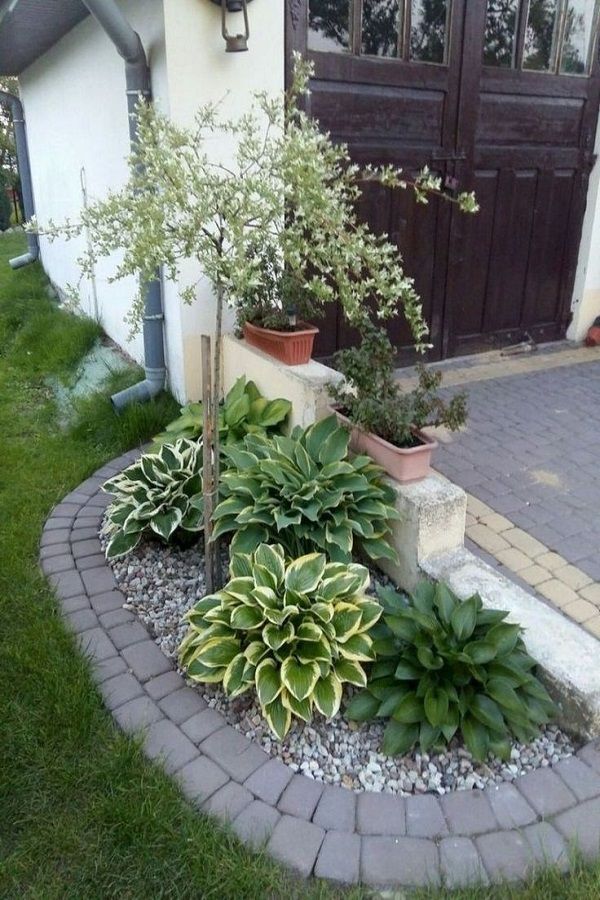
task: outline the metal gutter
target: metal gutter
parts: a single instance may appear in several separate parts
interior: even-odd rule
[[[0,102],[10,106],[14,128],[18,170],[21,182],[24,210],[26,220],[30,220],[35,214],[30,164],[27,140],[23,107],[21,100],[16,96],[8,92],[0,91]],[[28,252],[18,257],[13,258],[9,262],[13,269],[19,268],[37,260],[39,256],[39,241],[36,234],[27,233]]]
[[[146,54],[140,37],[133,29],[114,0],[83,0],[84,4],[106,33],[125,62],[127,104],[129,120],[130,144],[135,147],[138,137],[135,111],[140,95],[151,102],[151,79]],[[111,400],[116,410],[121,410],[133,402],[142,402],[154,397],[164,389],[166,380],[166,368],[164,346],[164,321],[161,274],[158,270],[154,279],[143,286],[145,297],[145,307],[143,319],[144,359],[145,380],[112,396]]]

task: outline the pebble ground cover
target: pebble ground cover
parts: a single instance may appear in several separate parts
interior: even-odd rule
[[[0,545],[0,899],[5,900],[78,900],[191,898],[299,898],[374,897],[359,889],[343,894],[321,883],[298,883],[262,856],[248,853],[230,834],[185,805],[172,782],[144,759],[138,744],[119,734],[91,682],[88,666],[59,618],[54,598],[36,563],[42,523],[54,504],[104,462],[153,435],[176,414],[177,406],[169,401],[132,410],[117,421],[106,395],[87,399],[79,408],[79,417],[68,432],[60,427],[47,376],[69,376],[99,331],[55,311],[45,295],[45,280],[38,266],[11,273],[6,260],[24,250],[20,234],[0,238]],[[467,890],[452,895],[453,900],[561,900],[600,897],[600,869],[578,866],[567,881],[555,873],[543,874],[526,886]],[[416,894],[440,900],[450,893]]]
[[[546,767],[571,755],[575,750],[570,738],[556,726],[549,726],[530,744],[513,743],[510,760],[490,759],[480,765],[474,762],[470,753],[455,740],[445,753],[413,753],[400,757],[391,757],[379,752],[385,725],[379,720],[361,726],[346,719],[343,713],[328,721],[317,714],[308,725],[297,720],[282,743],[274,738],[261,712],[260,706],[253,691],[233,699],[227,696],[220,685],[190,683],[212,707],[221,712],[230,724],[260,744],[272,755],[281,759],[295,771],[328,784],[339,784],[353,791],[371,791],[405,795],[429,792],[440,795],[455,790],[482,788],[492,783],[509,782],[531,770]],[[176,660],[178,647],[188,628],[183,616],[205,592],[201,546],[183,549],[148,539],[131,553],[111,561],[111,566],[130,607],[151,630],[164,653]],[[378,577],[372,569],[373,580]]]

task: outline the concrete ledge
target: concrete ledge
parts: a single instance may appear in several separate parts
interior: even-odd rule
[[[327,414],[330,399],[327,387],[332,382],[341,380],[342,376],[334,370],[313,360],[304,365],[294,366],[287,366],[274,358],[250,346],[246,342],[231,335],[224,335],[223,340],[223,386],[226,393],[240,376],[244,375],[255,382],[259,390],[269,399],[284,398],[292,402],[290,429],[298,425],[304,428]]]
[[[403,519],[392,523],[393,543],[399,557],[399,565],[386,560],[380,561],[379,566],[396,584],[409,591],[422,579],[422,570],[430,557],[463,548],[465,528],[467,499],[464,491],[441,476],[433,473],[426,478],[413,484],[401,484],[389,478],[388,483],[394,488],[397,498],[395,505]]]
[[[599,641],[560,613],[499,573],[465,548],[427,558],[421,566],[427,575],[437,580],[442,579],[463,599],[477,592],[486,606],[504,610],[510,613],[509,619],[521,625],[525,630],[524,640],[528,650],[539,663],[542,676],[562,712],[559,721],[562,726],[587,738],[600,734],[600,667],[598,663]]]

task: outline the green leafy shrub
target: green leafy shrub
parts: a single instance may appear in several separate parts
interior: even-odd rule
[[[292,715],[309,722],[315,708],[327,718],[333,717],[339,709],[344,682],[363,687],[367,679],[362,664],[374,658],[369,631],[381,615],[381,604],[364,595],[369,583],[369,571],[361,565],[328,563],[324,554],[312,553],[286,564],[282,546],[261,544],[252,555],[238,554],[232,557],[230,567],[231,579],[219,593],[204,597],[187,614],[190,628],[180,647],[180,660],[190,678],[199,682],[222,682],[226,692],[234,697],[255,686],[262,710],[274,734],[281,740],[290,728]]]
[[[236,319],[239,333],[242,334],[244,322],[249,322],[260,327],[282,331],[293,331],[299,321],[311,321],[324,315],[323,308],[305,288],[303,279],[282,265],[273,246],[264,248],[252,246],[248,250],[255,263],[259,265],[261,286],[249,285],[240,297],[236,306]]]
[[[330,416],[304,430],[297,428],[290,437],[251,435],[246,437],[240,447],[223,448],[232,466],[221,477],[221,494],[224,498],[214,511],[215,537],[233,531],[232,552],[252,552],[261,542],[280,543],[291,558],[315,550],[323,550],[332,561],[351,562],[356,539],[370,558],[396,558],[389,542],[390,520],[399,517],[394,505],[395,493],[382,479],[382,470],[364,455],[348,459],[348,433],[338,426],[335,416]]]
[[[144,454],[140,459],[103,485],[103,490],[116,496],[108,508],[105,531],[110,537],[106,552],[108,559],[124,555],[135,548],[145,532],[149,531],[167,542],[180,529],[186,532],[195,533],[202,530],[203,516],[202,481],[202,443],[179,439],[175,444],[162,446],[157,453]]]
[[[478,594],[462,602],[443,584],[421,583],[409,602],[390,588],[379,592],[384,610],[383,621],[378,625],[375,645],[377,660],[372,669],[367,689],[353,697],[346,712],[349,718],[364,722],[376,716],[390,719],[385,732],[382,748],[389,755],[404,754],[418,743],[423,752],[444,745],[459,733],[475,759],[483,760],[488,752],[506,759],[510,752],[510,734],[525,743],[537,734],[540,725],[549,721],[554,711],[552,700],[533,672],[536,663],[526,652],[519,625],[504,622],[507,612],[483,608]]]
[[[219,408],[218,418],[220,439],[222,444],[232,444],[240,442],[247,433],[270,433],[280,431],[291,409],[291,402],[282,398],[269,401],[261,395],[254,383],[241,376],[230,390]],[[189,403],[181,409],[181,415],[167,426],[166,430],[155,436],[153,450],[165,443],[172,443],[180,438],[197,439],[203,435],[203,403]]]
[[[418,385],[412,390],[404,392],[395,375],[395,350],[384,330],[371,324],[363,329],[361,342],[359,346],[340,351],[335,356],[335,365],[345,377],[345,384],[331,386],[331,393],[342,412],[357,426],[367,432],[371,432],[398,447],[410,447],[420,444],[412,430],[443,425],[453,431],[463,426],[467,416],[466,393],[458,393],[447,403],[437,394],[442,380],[442,373],[428,368],[421,364],[417,365]]]

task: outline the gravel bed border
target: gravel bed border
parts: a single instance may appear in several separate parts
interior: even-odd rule
[[[357,795],[341,787],[324,785],[292,771],[232,727],[194,691],[190,689],[135,615],[122,607],[125,600],[102,554],[98,531],[109,498],[100,491],[102,482],[136,460],[139,451],[130,451],[101,468],[54,508],[46,523],[41,540],[40,563],[60,602],[61,612],[91,664],[93,675],[105,702],[120,728],[128,734],[143,732],[145,753],[177,780],[185,797],[198,809],[229,823],[238,836],[253,849],[264,844],[269,855],[306,877],[312,874],[346,884],[361,882],[377,887],[463,886],[526,878],[534,869],[549,864],[568,870],[570,845],[576,844],[588,859],[600,857],[600,739],[586,744],[576,755],[505,784],[479,790],[405,797],[369,792]]]

